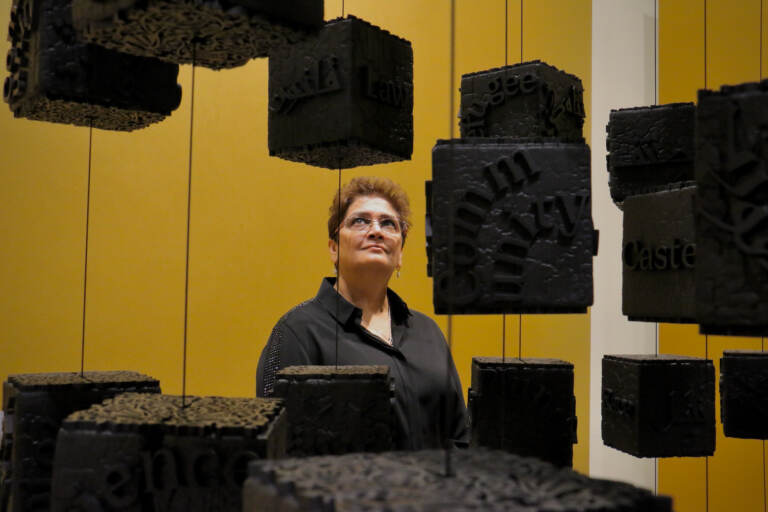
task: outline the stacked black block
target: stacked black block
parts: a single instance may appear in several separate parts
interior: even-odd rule
[[[247,475],[247,464],[254,459],[282,457],[285,450],[286,427],[283,407],[279,400],[211,397],[187,397],[184,406],[181,397],[164,395],[143,395],[128,393],[67,417],[59,434],[53,472],[52,511],[93,510],[130,512],[183,510],[193,512],[214,511],[239,512],[242,508],[242,485]]]
[[[305,39],[309,33],[320,28],[323,21],[323,0],[230,0],[223,2],[212,0],[73,0],[74,21],[80,35],[86,40],[105,47],[136,55],[154,57],[178,64],[192,63],[214,69],[229,68],[242,65],[252,58],[265,57],[277,48]]]
[[[718,92],[700,90],[696,119],[696,237],[697,249],[696,282],[697,315],[702,333],[768,336],[768,170],[768,147],[765,128],[768,117],[768,81],[731,87],[725,86]]]
[[[331,454],[340,454],[352,452],[379,452],[393,449],[395,445],[395,422],[392,403],[394,397],[388,366],[295,366],[279,370],[274,388],[274,396],[284,399],[288,414],[288,454],[296,456]]]
[[[602,435],[604,444],[638,457],[708,456],[713,454],[715,449],[714,370],[711,360],[675,355],[605,355],[602,362]]]
[[[504,450],[523,456],[535,457],[558,466],[572,466],[572,446],[576,441],[576,426],[573,365],[564,361],[552,359],[503,359],[498,357],[475,357],[472,361],[472,386],[468,393],[472,430],[471,445]]]
[[[52,467],[56,450],[56,437],[62,422],[68,415],[125,392],[160,393],[159,381],[135,372],[86,372],[82,375],[78,373],[21,374],[9,376],[3,387],[3,434],[0,451],[0,510],[7,511],[48,510],[50,498]]]
[[[250,464],[250,475],[244,487],[244,512],[290,511],[323,512],[348,512],[364,510],[371,512],[402,510],[417,512],[440,511],[516,511],[539,512],[559,510],[573,512],[672,512],[671,499],[624,483],[595,479],[530,458],[525,458],[501,451],[470,449],[452,452],[452,465],[455,475],[445,478],[445,451],[392,452],[380,454],[357,453],[334,457],[316,457],[275,461],[258,461]]]
[[[338,169],[410,159],[413,145],[413,56],[410,42],[389,33],[360,19],[351,16],[328,22],[318,35],[305,42],[283,48],[271,55],[269,61],[269,155],[330,169]]]
[[[181,97],[181,90],[177,83],[178,66],[153,59],[131,56],[77,41],[72,24],[70,0],[13,0],[9,29],[10,50],[7,56],[7,67],[9,74],[4,83],[2,96],[16,117],[114,130],[134,130],[162,120],[178,107]]]
[[[733,350],[725,352],[720,361],[720,383],[721,415],[725,436],[729,437],[759,439],[768,439],[768,395],[766,391],[768,387],[768,353],[756,351],[742,351]]]

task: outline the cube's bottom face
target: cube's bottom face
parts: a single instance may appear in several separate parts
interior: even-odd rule
[[[365,142],[353,140],[324,143],[317,145],[275,149],[270,149],[270,155],[287,160],[306,164],[312,166],[334,170],[388,163],[411,159],[410,153],[398,154],[378,148]]]
[[[700,323],[699,328],[700,334],[708,335],[729,336],[762,337],[768,336],[768,324],[764,325],[713,325],[705,323]],[[701,319],[699,321],[701,322],[706,321]]]
[[[76,125],[114,131],[130,131],[146,127],[152,124],[164,120],[166,116],[162,114],[143,111],[127,110],[117,108],[79,102],[56,99],[49,99],[42,96],[26,99],[14,112],[15,117],[21,117],[33,120]]]

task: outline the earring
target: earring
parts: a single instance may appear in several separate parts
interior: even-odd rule
[[[338,275],[338,270],[335,266],[333,269],[333,273],[334,275]]]
[[[396,273],[396,277],[399,278],[400,278],[400,268],[397,268]]]

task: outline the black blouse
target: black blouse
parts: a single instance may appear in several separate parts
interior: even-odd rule
[[[441,448],[447,424],[449,429],[450,437],[460,445],[468,443],[467,415],[460,381],[441,330],[431,318],[412,310],[391,290],[387,290],[392,322],[392,346],[386,343],[361,326],[362,311],[341,297],[334,289],[335,278],[325,278],[315,297],[291,309],[277,322],[261,355],[257,373],[257,396],[268,396],[272,395],[276,372],[284,367],[296,365],[336,365],[336,337],[338,331],[338,365],[388,365],[395,384],[395,406],[401,429],[400,449]]]

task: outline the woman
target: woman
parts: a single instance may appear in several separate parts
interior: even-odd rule
[[[466,410],[460,382],[442,332],[430,318],[409,308],[387,285],[393,273],[401,268],[403,248],[409,225],[409,202],[401,187],[388,179],[360,177],[353,179],[336,194],[330,209],[328,224],[330,256],[339,277],[323,279],[317,296],[291,309],[278,321],[260,358],[257,375],[258,396],[271,396],[276,372],[283,367],[296,365],[388,365],[395,384],[396,411],[401,429],[400,449],[438,448],[443,445],[447,425],[450,438],[461,444],[468,442]]]

